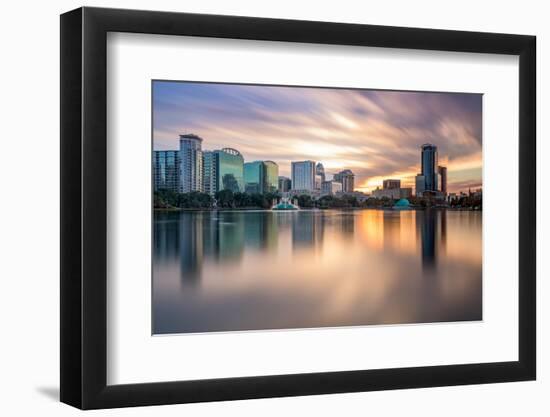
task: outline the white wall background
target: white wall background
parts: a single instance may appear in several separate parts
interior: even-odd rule
[[[59,290],[59,14],[82,5],[79,1],[63,0],[53,3],[33,1],[3,4],[0,41],[2,51],[0,100],[1,142],[0,184],[3,197],[0,206],[0,319],[2,334],[0,346],[0,410],[3,415],[76,415],[78,411],[58,402]],[[550,87],[544,73],[550,74],[550,34],[544,2],[533,0],[513,1],[464,1],[456,2],[395,0],[386,2],[280,0],[267,2],[248,0],[189,0],[185,2],[159,0],[89,1],[85,5],[316,20],[531,34],[538,36],[538,120],[539,208],[550,206],[549,194],[542,185],[550,183],[550,168],[541,166],[550,156],[549,148],[541,139],[550,134],[550,123],[543,119],[550,94]],[[456,416],[489,414],[502,416],[515,415],[544,416],[550,413],[547,394],[550,390],[549,329],[545,319],[550,315],[550,285],[546,279],[550,272],[549,264],[542,259],[550,250],[550,222],[542,217],[539,210],[538,286],[539,376],[536,382],[319,396],[99,411],[93,415],[165,416],[185,414],[195,416],[256,416],[313,414],[323,416],[343,415]]]

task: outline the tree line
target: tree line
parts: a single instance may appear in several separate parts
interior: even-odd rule
[[[228,209],[244,209],[249,208],[270,209],[274,202],[279,202],[281,197],[280,193],[250,193],[236,192],[226,189],[217,192],[214,197],[202,192],[178,193],[168,190],[162,189],[154,192],[154,208],[161,208],[210,209],[214,207]],[[361,201],[354,195],[344,195],[340,196],[328,195],[315,199],[306,194],[294,196],[294,200],[300,208],[317,208],[321,209],[342,208],[389,208],[394,206],[396,200],[386,197],[379,198],[369,197]],[[482,197],[473,195],[460,198],[447,203],[430,198],[408,197],[409,202],[414,207],[449,206],[453,208],[467,208],[482,209]]]
[[[258,193],[249,194],[251,193],[234,192],[230,189],[226,189],[216,192],[214,198],[209,194],[196,191],[185,193],[178,193],[170,190],[162,189],[154,192],[154,208],[176,208],[199,209],[208,209],[216,207],[221,208],[256,208],[267,209],[271,208],[274,200],[278,201],[281,195],[277,193],[266,193],[262,194]]]

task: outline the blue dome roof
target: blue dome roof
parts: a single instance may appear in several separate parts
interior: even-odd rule
[[[395,203],[395,206],[400,207],[406,207],[410,206],[410,201],[409,203],[408,199],[402,198],[404,199],[401,199]]]

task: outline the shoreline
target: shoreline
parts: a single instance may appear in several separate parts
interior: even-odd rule
[[[234,208],[181,208],[174,207],[170,208],[153,208],[154,212],[218,212],[245,212],[249,211],[280,212],[316,211],[325,211],[329,210],[346,211],[372,210],[391,211],[414,211],[437,210],[462,211],[467,211],[482,212],[482,209],[467,208],[437,207],[412,207],[405,209],[398,209],[391,207],[355,207],[343,208],[339,207],[323,208],[302,208],[298,210],[280,210],[266,209],[258,207]]]

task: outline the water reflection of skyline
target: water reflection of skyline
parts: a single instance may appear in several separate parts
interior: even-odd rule
[[[277,213],[266,211],[249,212],[235,211],[217,212],[155,212],[154,255],[160,260],[179,260],[181,280],[185,282],[194,282],[200,278],[202,265],[205,261],[240,261],[246,248],[272,252],[277,250],[279,230],[290,229],[293,249],[308,248],[322,245],[325,229],[336,230],[344,236],[354,236],[357,217],[354,212],[332,212],[304,211],[299,213]],[[367,229],[367,245],[372,248],[389,251],[395,250],[407,252],[417,247],[415,241],[420,241],[422,266],[429,270],[435,267],[438,253],[445,250],[447,238],[447,210],[430,210],[398,212],[394,211],[372,210],[373,215],[368,217],[369,223],[361,225]]]
[[[290,213],[263,211],[177,212],[155,212],[153,244],[154,262],[153,282],[155,311],[165,312],[157,314],[160,333],[261,328],[303,327],[399,322],[481,319],[481,213],[464,213],[441,210],[407,211],[362,210],[357,211],[303,211]],[[325,317],[327,306],[340,299],[338,310],[346,311],[350,319]],[[371,309],[378,305],[384,310],[375,314]],[[185,311],[186,319],[178,316]],[[180,288],[174,286],[176,277]],[[366,304],[360,304],[363,295]]]

